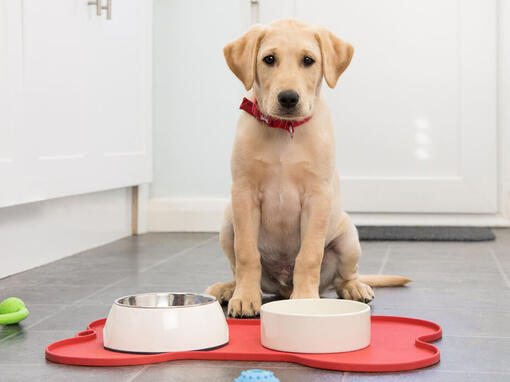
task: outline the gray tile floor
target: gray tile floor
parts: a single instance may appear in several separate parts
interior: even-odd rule
[[[393,381],[510,381],[510,230],[496,229],[496,242],[473,243],[364,242],[361,273],[397,273],[414,279],[408,287],[378,289],[372,307],[374,314],[409,316],[432,320],[443,326],[445,337],[436,343],[443,356],[439,364],[419,371],[382,374],[332,372],[283,363],[226,362],[214,361],[176,361],[156,365],[109,368],[69,366],[54,364],[44,359],[44,347],[50,343],[71,336],[84,329],[88,322],[106,316],[114,298],[133,293],[174,290],[202,292],[212,282],[230,280],[229,266],[219,247],[217,234],[150,234],[128,238],[16,275],[0,280],[0,299],[15,295],[25,301],[31,313],[19,326],[0,326],[0,381],[99,381],[233,381],[244,369],[259,368],[272,370],[281,381],[351,381],[370,380]]]

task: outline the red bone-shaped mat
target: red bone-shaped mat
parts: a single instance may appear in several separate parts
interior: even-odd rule
[[[371,346],[354,352],[319,354],[307,354],[280,352],[264,348],[260,342],[260,320],[246,319],[228,319],[230,343],[222,348],[208,351],[195,351],[153,354],[132,354],[113,352],[104,349],[102,337],[105,319],[95,321],[88,325],[88,330],[78,333],[76,337],[56,342],[46,347],[46,358],[52,362],[77,365],[111,366],[146,364],[185,359],[263,361],[271,361],[292,362],[316,368],[349,371],[397,371],[421,368],[437,363],[440,358],[439,350],[428,342],[441,338],[442,331],[440,326],[432,322],[410,318],[383,316],[372,316]]]

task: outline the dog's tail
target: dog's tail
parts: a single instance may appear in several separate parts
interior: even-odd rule
[[[411,279],[405,277],[392,275],[360,275],[359,278],[360,281],[372,287],[391,287],[402,286],[412,281]]]

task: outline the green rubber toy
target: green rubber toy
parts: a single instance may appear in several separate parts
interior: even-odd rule
[[[6,299],[0,303],[0,325],[6,325],[15,324],[23,320],[28,316],[29,312],[24,303],[21,299],[15,297],[11,297]]]

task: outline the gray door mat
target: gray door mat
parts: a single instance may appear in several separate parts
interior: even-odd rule
[[[487,241],[491,241],[496,238],[489,227],[460,227],[438,226],[359,226],[358,229],[360,240],[365,241],[463,241],[468,242]]]

